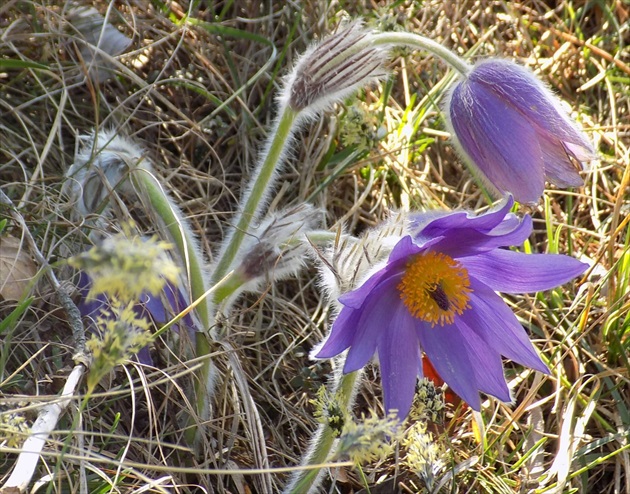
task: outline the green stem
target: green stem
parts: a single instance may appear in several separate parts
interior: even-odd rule
[[[193,446],[197,443],[200,421],[204,421],[209,415],[211,375],[213,367],[211,359],[208,357],[212,350],[208,334],[200,331],[195,333],[195,349],[197,356],[207,356],[201,366],[195,373],[194,382],[195,409],[197,417],[188,416],[186,422],[186,426],[184,436],[188,444]]]
[[[211,324],[209,299],[202,297],[207,292],[206,283],[203,273],[203,260],[195,247],[196,241],[180,212],[175,209],[161,185],[154,175],[147,170],[138,167],[137,173],[132,174],[132,180],[136,186],[140,186],[144,190],[153,210],[161,219],[168,230],[170,238],[174,243],[182,259],[187,270],[187,275],[190,285],[192,300],[202,299],[199,303],[198,315],[205,331],[209,331]]]
[[[371,37],[370,43],[377,45],[403,45],[424,50],[429,52],[443,60],[463,76],[467,76],[473,67],[463,59],[447,48],[433,40],[414,33],[402,32],[387,32],[385,33],[378,33]]]
[[[304,459],[303,466],[309,466],[321,464],[325,464],[331,452],[335,439],[332,429],[326,424],[321,424],[315,436],[316,438]],[[359,370],[345,375],[338,373],[331,393],[338,397],[339,405],[344,408],[350,409],[354,402],[355,394],[355,384],[361,373]],[[304,494],[309,492],[313,487],[319,473],[319,469],[304,469],[295,474],[289,486],[285,489],[284,494]]]
[[[186,268],[190,287],[192,300],[198,303],[197,313],[204,330],[196,334],[195,351],[197,356],[208,356],[212,350],[208,337],[211,333],[211,304],[207,295],[206,282],[203,269],[204,264],[202,256],[196,247],[196,241],[182,214],[172,203],[159,182],[149,170],[138,168],[136,173],[132,174],[131,178],[135,185],[145,192],[144,196],[149,200],[151,208],[163,222],[183,261]],[[209,411],[210,389],[210,378],[212,371],[212,362],[208,357],[203,363],[196,375],[194,382],[195,401],[197,418],[205,420]],[[188,423],[189,427],[186,431],[185,437],[191,445],[195,443],[199,430],[195,417],[188,417]]]
[[[228,237],[223,247],[213,273],[213,282],[216,282],[225,276],[230,269],[233,262],[252,221],[257,219],[264,204],[264,199],[271,186],[272,178],[284,151],[287,145],[299,112],[284,106],[257,175],[237,219],[232,235]]]
[[[248,281],[243,276],[232,270],[231,276],[227,276],[221,281],[214,285],[216,288],[214,291],[214,300],[217,305],[226,300]]]

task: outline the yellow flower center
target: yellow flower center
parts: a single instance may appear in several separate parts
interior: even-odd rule
[[[432,252],[428,252],[413,257],[409,262],[398,286],[401,299],[412,315],[433,325],[453,324],[455,314],[462,314],[465,309],[469,308],[470,283],[467,271],[461,264],[445,254]]]

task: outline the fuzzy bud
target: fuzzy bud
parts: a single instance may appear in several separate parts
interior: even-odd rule
[[[236,275],[244,282],[240,289],[232,295],[232,299],[239,293],[243,291],[258,291],[261,285],[273,281],[279,280],[295,274],[303,267],[308,249],[306,234],[321,225],[323,217],[321,211],[307,203],[266,216],[259,226],[251,229],[241,249],[244,254],[236,261],[235,268]]]
[[[311,46],[299,59],[289,75],[283,92],[280,98],[281,102],[296,111],[314,113],[326,110],[333,104],[341,101],[359,88],[384,78],[387,74],[384,65],[388,55],[387,47],[371,45],[372,32],[364,28],[360,21],[351,23],[336,33]]]

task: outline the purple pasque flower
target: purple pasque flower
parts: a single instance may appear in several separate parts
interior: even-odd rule
[[[148,291],[143,292],[133,308],[138,317],[150,320],[157,326],[162,326],[188,307],[186,298],[180,289],[170,281],[166,281],[160,294],[153,294]],[[89,295],[92,287],[92,280],[86,272],[80,270],[77,284],[80,300],[77,306],[82,317],[86,318],[88,331],[93,332],[98,331],[96,321],[99,316],[109,318],[113,317],[111,310],[112,305],[108,296],[104,293]],[[144,346],[136,355],[138,362],[147,365],[153,365],[153,360],[151,356],[149,347]],[[191,334],[199,330],[199,326],[189,312],[182,319],[183,325]],[[179,326],[174,325],[172,329],[179,330]]]
[[[479,391],[494,396],[505,402],[512,401],[503,373],[502,356],[547,374],[549,369],[541,360],[520,323],[496,291],[511,293],[533,292],[553,288],[582,273],[588,265],[564,255],[526,254],[503,248],[520,244],[527,239],[532,229],[532,219],[527,215],[522,221],[509,211],[514,201],[510,198],[500,208],[479,216],[472,216],[465,212],[416,214],[410,217],[410,235],[402,237],[383,264],[356,289],[341,296],[338,300],[343,306],[327,339],[315,354],[315,358],[332,358],[349,348],[343,370],[347,374],[365,366],[374,354],[378,354],[386,410],[396,409],[400,418],[405,418],[411,407],[417,378],[422,376],[421,356],[423,351],[442,379],[476,411],[481,407]]]
[[[589,141],[561,107],[559,101],[530,70],[507,60],[491,59],[478,62],[466,77],[455,85],[446,104],[446,121],[457,148],[462,156],[487,184],[501,193],[511,193],[517,201],[525,203],[537,202],[543,193],[545,178],[559,187],[581,186],[584,181],[578,172],[584,169],[582,162],[595,158],[595,153]]]

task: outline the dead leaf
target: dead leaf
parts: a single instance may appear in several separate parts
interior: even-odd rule
[[[32,279],[37,274],[37,268],[35,264],[23,247],[20,240],[11,236],[4,236],[0,238],[0,296],[7,300],[20,300]]]
[[[69,21],[82,36],[85,42],[80,46],[81,55],[91,77],[99,82],[103,82],[114,74],[114,67],[103,54],[114,57],[126,51],[132,43],[132,40],[119,31],[102,17],[94,7],[81,7],[70,11],[68,15]]]

